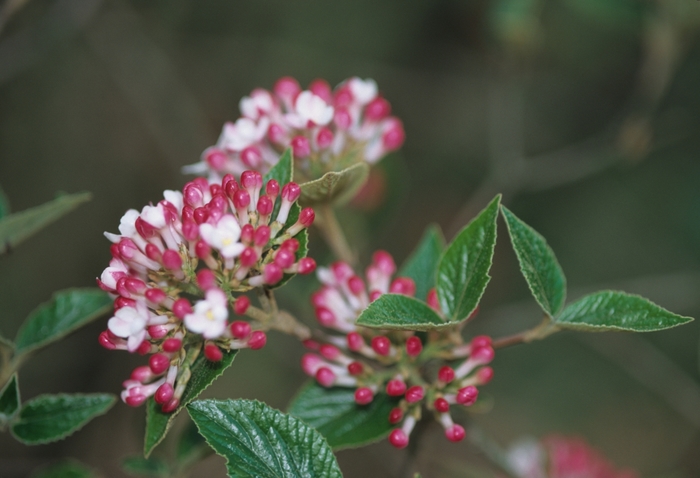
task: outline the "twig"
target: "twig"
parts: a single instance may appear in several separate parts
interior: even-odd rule
[[[315,223],[319,229],[323,238],[338,259],[345,261],[351,265],[355,265],[356,257],[349,245],[335,214],[332,204],[324,204],[314,208],[318,218]]]

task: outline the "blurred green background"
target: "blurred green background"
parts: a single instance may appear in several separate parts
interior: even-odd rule
[[[257,86],[269,88],[279,76],[294,75],[303,85],[320,76],[335,84],[350,76],[373,77],[405,125],[407,140],[401,152],[383,161],[379,170],[387,185],[381,207],[359,206],[343,211],[343,222],[365,261],[374,248],[385,248],[401,263],[431,221],[441,225],[448,239],[499,191],[513,211],[547,237],[568,276],[570,300],[600,288],[618,288],[646,296],[678,314],[700,317],[700,46],[700,2],[693,0],[358,0],[352,1],[4,0],[0,38],[0,182],[15,212],[48,201],[58,192],[92,191],[95,199],[0,259],[0,331],[12,338],[23,318],[56,289],[91,285],[111,258],[103,230],[116,232],[122,212],[160,199],[162,190],[181,187],[187,179],[178,172],[215,141],[224,121],[238,118],[238,100]],[[483,391],[485,407],[472,420],[503,446],[526,434],[538,437],[554,432],[581,435],[618,464],[633,467],[649,477],[700,477],[700,380],[698,365],[699,323],[694,324],[655,334],[557,335],[542,342],[499,351],[494,364],[496,378]],[[0,477],[21,477],[62,457],[75,457],[116,478],[121,458],[141,452],[145,411],[120,404],[59,444],[27,448],[0,434]],[[101,349],[96,341],[106,318],[40,353],[21,370],[20,383],[24,400],[46,392],[120,392],[121,382],[143,359]],[[241,354],[232,368],[206,392],[205,396],[258,398],[282,410],[304,379],[297,364],[302,351],[293,339],[275,334],[262,352]],[[539,318],[502,227],[490,286],[468,334],[508,335],[538,323]],[[472,445],[447,443],[436,425],[429,429],[417,462],[424,476],[492,476],[480,451]],[[337,455],[346,477],[394,477],[406,454],[382,443]],[[311,324],[310,306],[294,299],[318,286],[313,278],[299,279],[280,291],[280,301]],[[225,476],[223,460],[211,457],[192,476]],[[317,237],[310,249],[320,263],[331,258]]]

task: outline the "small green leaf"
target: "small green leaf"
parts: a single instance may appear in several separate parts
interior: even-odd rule
[[[305,206],[311,206],[324,203],[326,204],[331,203],[341,204],[346,202],[351,199],[364,183],[368,176],[370,168],[367,163],[362,162],[349,167],[341,171],[336,172],[334,171],[324,174],[321,178],[301,184],[301,197],[300,202]]]
[[[0,220],[0,254],[7,252],[11,248],[13,248],[39,230],[74,209],[79,205],[90,200],[91,196],[89,192],[58,196],[54,200],[39,206],[6,216]]]
[[[10,206],[9,201],[3,189],[0,186],[0,219],[4,218],[10,214]]]
[[[299,418],[320,432],[326,439],[329,444],[334,450],[363,446],[380,440],[387,436],[393,427],[388,420],[389,413],[397,402],[384,393],[378,394],[370,404],[361,406],[356,403],[354,397],[354,388],[335,387],[328,389],[319,385],[314,381],[310,381],[301,390],[293,400],[289,408],[289,413]]]
[[[430,289],[434,287],[436,278],[437,268],[440,258],[445,246],[445,241],[438,225],[431,225],[425,232],[419,244],[411,255],[402,266],[399,275],[409,277],[414,280],[416,287],[416,292],[415,297],[425,300]]]
[[[640,296],[617,291],[601,291],[582,298],[566,307],[562,313],[555,320],[555,324],[562,328],[591,332],[616,331],[649,332],[662,330],[691,322],[693,318],[677,315],[663,308]]]
[[[199,432],[195,424],[190,420],[178,439],[176,450],[176,458],[180,467],[185,468],[193,464],[207,456],[213,452]]]
[[[496,239],[496,223],[501,196],[497,195],[483,211],[458,233],[443,255],[438,266],[437,285],[438,296],[442,310],[452,322],[458,322],[467,318],[476,308],[490,278],[489,271],[491,266]]]
[[[329,445],[320,433],[297,418],[283,413],[257,401],[243,400],[201,400],[188,405],[190,415],[209,444],[217,453],[226,458],[229,476],[246,476],[278,478],[317,477],[330,478],[343,477]]]
[[[306,257],[308,253],[308,236],[309,238],[308,228],[305,228],[294,237],[299,243],[299,247],[296,252],[295,256],[297,261],[304,257]],[[284,234],[286,230],[297,222],[301,211],[301,208],[297,202],[293,204],[290,210],[286,226],[281,230],[280,234]],[[297,274],[291,274],[285,273],[279,282],[269,287],[271,289],[275,289],[284,285]]]
[[[15,340],[17,354],[25,353],[51,343],[104,314],[109,311],[112,306],[112,301],[106,292],[93,288],[87,289],[69,289],[55,293],[51,300],[41,305],[30,314],[21,327]]]
[[[382,329],[424,331],[453,326],[455,322],[447,322],[425,303],[414,298],[397,294],[382,294],[379,298],[372,302],[361,314],[356,321],[357,325]]]
[[[24,404],[20,411],[18,419],[12,426],[12,432],[15,437],[24,444],[31,445],[47,443],[62,439],[80,429],[93,418],[103,414],[115,404],[116,397],[110,394],[99,394],[79,395],[61,394],[57,395],[42,395]]]
[[[44,467],[31,475],[31,478],[95,478],[98,476],[92,469],[77,461],[71,459],[67,459],[57,464],[52,465],[48,467]]]
[[[190,368],[191,377],[180,400],[180,405],[171,413],[164,413],[152,398],[147,401],[147,409],[144,445],[144,454],[147,459],[153,450],[165,437],[175,418],[187,404],[196,398],[233,363],[237,351],[223,353],[223,359],[219,362],[212,362],[208,360],[201,353]]]
[[[548,245],[545,238],[517,217],[504,206],[500,207],[507,225],[512,244],[519,262],[521,271],[534,297],[543,310],[552,317],[556,316],[564,306],[566,294],[566,279],[553,251]]]
[[[156,477],[166,477],[170,476],[170,471],[167,464],[163,460],[155,458],[145,458],[137,456],[133,457],[129,457],[123,460],[122,465],[123,470],[130,475]]]
[[[268,172],[264,177],[264,182],[265,184],[271,179],[275,179],[281,187],[293,180],[293,160],[291,148],[287,148],[281,156],[277,163]]]
[[[14,373],[10,379],[0,391],[0,430],[16,415],[20,408],[21,403],[18,382],[17,373]]]

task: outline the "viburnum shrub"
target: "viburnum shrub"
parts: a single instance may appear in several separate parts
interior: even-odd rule
[[[96,281],[102,290],[62,292],[28,321],[13,342],[2,338],[3,363],[0,399],[0,427],[10,426],[15,436],[26,443],[42,443],[65,436],[111,406],[112,396],[47,396],[21,405],[16,372],[25,355],[102,313],[110,301],[114,307],[98,342],[107,349],[144,355],[143,363],[123,382],[122,401],[130,406],[146,405],[144,458],[127,459],[125,467],[129,472],[181,474],[211,448],[226,458],[229,476],[342,476],[331,449],[359,446],[386,439],[396,448],[408,447],[432,420],[439,422],[448,441],[458,443],[470,436],[469,410],[479,403],[479,390],[498,377],[498,366],[490,366],[499,348],[541,339],[563,330],[594,332],[617,330],[648,333],[691,322],[642,298],[617,291],[599,291],[566,305],[566,277],[544,238],[502,205],[499,194],[447,244],[437,226],[429,226],[412,255],[400,268],[387,251],[375,251],[363,270],[334,213],[364,185],[372,166],[404,143],[404,128],[373,80],[350,78],[332,89],[325,80],[315,80],[304,91],[294,78],[279,79],[270,91],[257,88],[240,102],[241,118],[225,124],[219,140],[185,171],[199,175],[178,191],[166,189],[161,200],[124,213],[117,233],[107,233],[112,259]],[[292,401],[287,414],[250,400],[197,400],[198,395],[222,374],[242,349],[258,350],[276,339],[271,331],[294,335],[305,350],[299,367],[311,378]],[[469,328],[490,278],[499,215],[504,220],[523,275],[543,315],[539,326],[502,339],[473,333]],[[555,437],[501,453],[495,462],[512,476],[527,478],[617,478],[634,476],[633,472],[620,472],[583,443]],[[298,275],[315,272],[320,286],[309,298],[318,324],[310,328],[313,317],[297,317],[278,306],[274,291]],[[197,429],[185,429],[179,446],[189,458],[171,463],[149,456],[169,431],[176,416],[186,408]],[[336,258],[318,268],[308,249],[309,234],[318,231]],[[55,415],[53,426],[36,426],[37,415]],[[35,228],[41,223],[30,214],[18,227]],[[64,310],[72,310],[73,322],[59,320]],[[14,245],[20,236],[7,236],[0,243]],[[53,212],[53,217],[72,207],[70,202]]]

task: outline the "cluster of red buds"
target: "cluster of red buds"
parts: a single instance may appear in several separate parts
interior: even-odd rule
[[[415,282],[406,276],[392,279],[396,266],[391,256],[383,251],[376,251],[365,275],[366,282],[345,262],[336,262],[329,268],[319,268],[317,275],[324,286],[311,297],[318,321],[324,328],[334,331],[318,333],[318,340],[307,340],[304,345],[313,351],[302,356],[302,367],[305,373],[315,378],[319,384],[325,387],[339,386],[355,388],[355,400],[360,407],[371,403],[377,394],[384,393],[400,400],[387,418],[392,425],[402,425],[390,433],[389,442],[398,449],[407,446],[410,434],[425,408],[433,413],[450,441],[459,442],[465,437],[465,430],[461,425],[454,423],[450,411],[451,406],[471,406],[477,401],[478,387],[492,380],[493,370],[486,365],[495,357],[489,336],[478,336],[465,344],[456,326],[447,331],[434,331],[423,334],[403,331],[383,331],[355,325],[356,319],[369,304],[385,292],[415,296]],[[439,312],[437,293],[432,288],[427,299],[428,304]]]
[[[122,217],[118,234],[104,233],[111,242],[112,261],[97,281],[101,288],[113,295],[115,312],[98,341],[105,347],[150,355],[149,365],[136,368],[125,383],[122,398],[128,405],[139,406],[151,395],[166,413],[176,409],[190,377],[189,367],[201,351],[209,361],[221,361],[224,351],[246,348],[259,349],[266,344],[265,320],[229,320],[229,308],[237,315],[260,319],[265,313],[252,305],[244,293],[254,288],[279,284],[286,274],[314,272],[316,266],[314,259],[304,257],[306,248],[294,237],[314,222],[314,211],[310,208],[300,210],[296,204],[301,188],[293,182],[281,186],[274,178],[263,184],[263,176],[257,171],[244,171],[239,182],[230,174],[214,184],[201,177],[187,183],[181,191],[164,191],[164,199],[156,205],[146,205],[141,212],[130,210]]]
[[[310,84],[307,90],[302,90],[295,78],[283,77],[276,82],[272,92],[258,87],[240,101],[241,117],[233,123],[226,123],[216,144],[203,152],[200,162],[185,168],[186,172],[211,175],[218,178],[227,173],[238,175],[245,169],[254,169],[265,172],[278,161],[281,152],[290,147],[301,169],[327,170],[335,168],[337,161],[351,159],[350,163],[363,161],[374,163],[391,151],[398,149],[403,143],[405,135],[401,121],[391,115],[391,105],[378,92],[376,83],[372,79],[365,80],[355,77],[346,80],[333,89],[325,80],[317,79]],[[322,165],[314,168],[311,164]]]
[[[636,478],[640,475],[630,469],[619,470],[608,459],[580,438],[551,435],[538,442],[533,439],[522,440],[511,447],[508,452],[507,457],[508,463],[514,474],[520,478]]]

